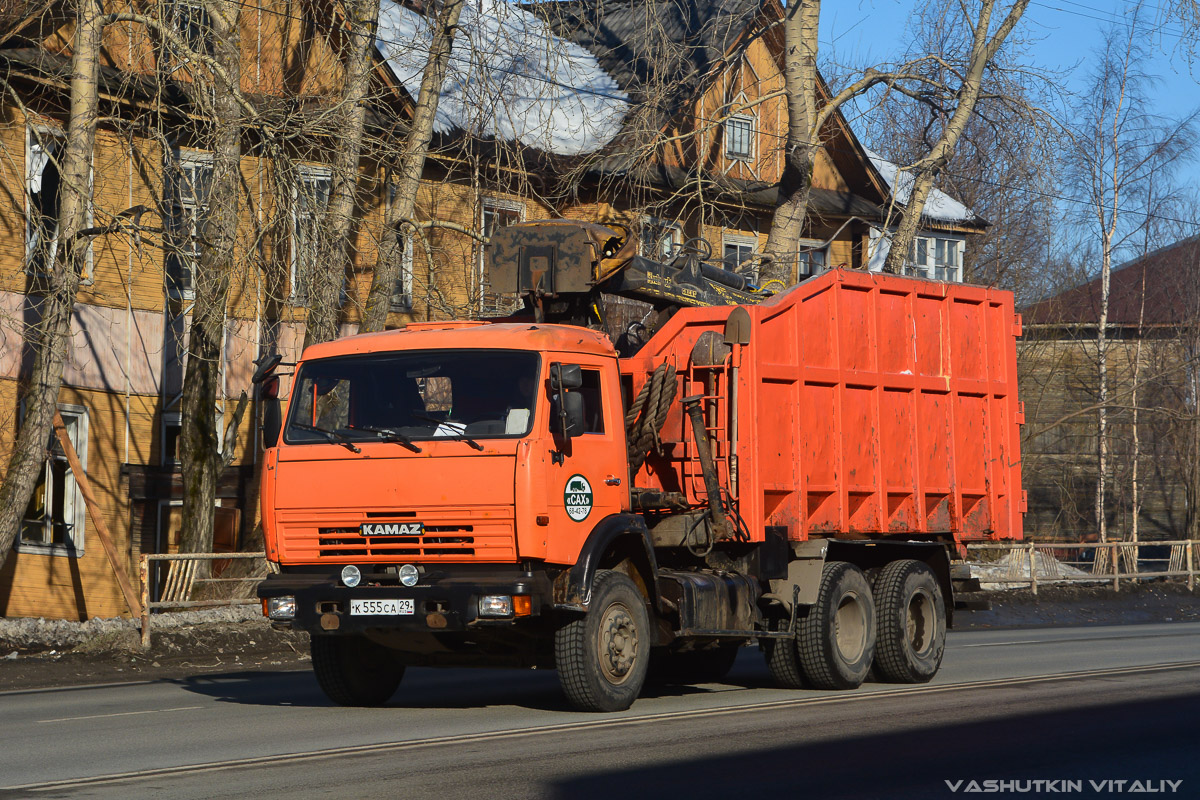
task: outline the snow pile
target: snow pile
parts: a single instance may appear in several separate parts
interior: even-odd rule
[[[0,618],[0,641],[11,647],[45,647],[70,648],[96,638],[126,631],[140,631],[140,621],[129,618],[95,618],[82,622],[66,620],[49,620],[42,618]],[[243,605],[177,612],[155,613],[152,618],[152,631],[180,628],[207,623],[235,623],[259,621],[266,625],[258,603]]]
[[[475,135],[514,141],[560,155],[578,155],[596,150],[615,137],[629,108],[628,98],[587,49],[555,36],[543,21],[503,0],[467,0],[453,46],[435,121],[435,130],[443,134],[457,128]],[[432,25],[424,16],[391,0],[382,0],[376,46],[411,96],[417,97],[432,38]]]
[[[967,222],[976,219],[976,215],[966,206],[935,188],[931,188],[922,213],[928,218],[946,222]],[[907,203],[914,183],[914,175],[909,172],[901,172],[897,165],[886,160],[868,149],[867,153],[873,165],[879,172],[888,185],[896,201],[901,204]]]
[[[1027,551],[1010,551],[997,561],[983,563],[975,562],[970,563],[972,577],[978,578],[984,590],[1003,589],[1029,585],[1030,577],[1029,555]],[[1060,562],[1049,554],[1034,550],[1034,570],[1039,584],[1062,583],[1064,579],[1093,578],[1090,573]]]

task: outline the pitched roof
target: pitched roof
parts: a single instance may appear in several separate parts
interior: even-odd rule
[[[1196,319],[1200,308],[1200,235],[1177,242],[1122,264],[1111,270],[1108,321],[1113,326],[1137,327],[1140,317],[1144,325],[1152,327],[1171,326]],[[1097,277],[1083,284],[1029,306],[1022,311],[1027,323],[1038,325],[1098,325],[1101,302],[1101,279]]]

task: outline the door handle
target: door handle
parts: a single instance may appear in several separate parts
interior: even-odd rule
[[[621,478],[613,476],[608,476],[605,480],[605,484],[611,486],[617,486],[621,484]]]

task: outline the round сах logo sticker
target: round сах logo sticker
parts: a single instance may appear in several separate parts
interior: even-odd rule
[[[567,514],[573,521],[580,522],[587,518],[592,508],[593,500],[592,486],[584,476],[575,474],[568,479],[564,492],[564,503]]]

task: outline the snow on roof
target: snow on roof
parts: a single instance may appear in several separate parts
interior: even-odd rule
[[[923,210],[923,215],[931,219],[946,222],[967,222],[976,220],[977,216],[969,208],[937,189],[931,188]],[[914,181],[912,172],[901,172],[897,165],[886,160],[868,149],[867,154],[874,166],[886,182],[896,201],[902,204],[907,203]],[[897,187],[897,177],[899,173],[899,184]]]
[[[456,35],[435,121],[435,130],[441,134],[457,129],[478,135],[513,141],[560,155],[577,155],[594,151],[615,137],[630,106],[626,95],[587,49],[553,35],[543,21],[503,0],[467,0]],[[409,94],[417,98],[432,37],[430,20],[393,0],[382,0],[376,46]]]

